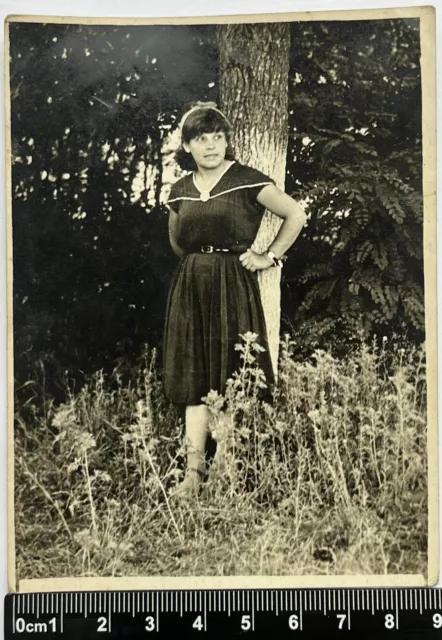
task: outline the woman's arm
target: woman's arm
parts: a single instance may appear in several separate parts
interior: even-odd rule
[[[267,185],[260,192],[257,199],[263,206],[274,214],[283,219],[283,222],[274,240],[268,248],[277,258],[282,257],[285,253],[293,244],[299,235],[307,219],[301,205],[287,194],[274,185]],[[243,266],[252,271],[267,268],[273,264],[266,255],[259,255],[250,250],[239,257]]]
[[[291,247],[299,235],[307,219],[303,209],[300,204],[284,192],[273,185],[268,185],[262,189],[257,198],[260,203],[267,209],[279,217],[283,218],[283,222],[277,235],[272,243],[268,248],[278,258],[284,255],[287,250]]]
[[[169,240],[172,248],[175,254],[180,258],[184,255],[184,251],[180,248],[177,242],[178,220],[178,215],[169,205],[169,220],[168,224],[169,234]]]

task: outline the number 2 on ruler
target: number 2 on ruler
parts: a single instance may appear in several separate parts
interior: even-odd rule
[[[107,625],[106,627],[107,620],[105,617],[102,617],[98,618],[98,632],[107,632]]]

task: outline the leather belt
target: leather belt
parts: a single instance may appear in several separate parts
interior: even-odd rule
[[[201,245],[200,247],[196,247],[192,252],[197,252],[209,254],[212,253],[229,253],[240,254],[245,252],[250,247],[243,245],[222,246],[206,245]]]

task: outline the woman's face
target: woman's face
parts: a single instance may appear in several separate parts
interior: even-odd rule
[[[207,169],[215,169],[223,162],[226,154],[227,146],[227,140],[224,131],[214,133],[204,133],[194,138],[188,143],[184,143],[183,146],[186,151],[191,153],[195,161],[198,166]]]

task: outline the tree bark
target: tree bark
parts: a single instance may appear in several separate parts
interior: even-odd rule
[[[220,106],[232,124],[233,134],[232,142],[236,157],[241,162],[262,171],[274,179],[277,185],[283,189],[285,184],[286,160],[288,141],[288,87],[290,32],[289,23],[244,24],[219,25],[217,30],[220,62]],[[260,292],[267,326],[269,346],[275,373],[277,373],[280,333],[281,298],[279,269],[269,269],[259,273]],[[273,240],[281,224],[281,219],[266,210],[253,248],[258,252],[264,252]]]

